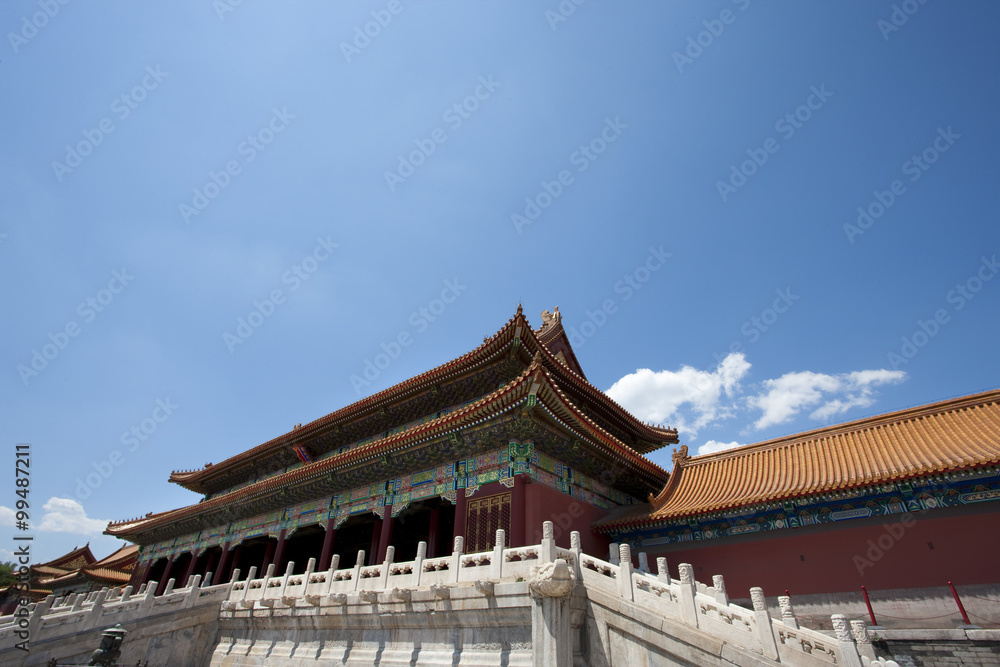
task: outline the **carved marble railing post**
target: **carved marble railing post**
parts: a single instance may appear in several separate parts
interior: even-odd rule
[[[873,662],[877,662],[877,656],[875,650],[868,632],[867,623],[863,620],[851,620],[850,623],[851,632],[854,638],[858,650],[859,656]]]
[[[619,546],[620,552],[620,563],[618,567],[618,577],[620,592],[623,598],[629,601],[634,601],[634,593],[632,577],[633,568],[631,558],[630,544],[624,543]]]
[[[285,574],[282,577],[282,581],[280,589],[277,597],[280,599],[285,596],[286,587],[287,587],[289,579],[293,573],[295,564],[294,561],[289,561],[286,566]]]
[[[121,598],[122,602],[128,601],[131,597],[134,588],[130,585],[125,587],[122,593]]]
[[[646,552],[639,552],[638,558],[639,562],[639,571],[645,574],[650,574],[650,570],[648,562],[648,556]]]
[[[231,597],[234,586],[237,581],[239,581],[240,570],[238,569],[234,569],[229,582],[228,581],[227,598],[228,599]]]
[[[170,594],[173,593],[174,588],[176,581],[174,578],[170,578],[168,581],[163,593],[163,597]]]
[[[141,585],[136,593],[137,596],[143,596],[145,592],[146,587],[148,586],[148,582]],[[66,602],[64,599],[64,603]]]
[[[799,625],[794,613],[790,597],[788,596],[779,596],[778,599],[779,606],[781,613],[781,621],[787,626],[798,629]]]
[[[495,536],[495,543],[493,556],[491,560],[491,577],[499,580],[502,576],[504,559],[503,558],[503,553],[506,543],[506,535],[504,529],[497,529]]]
[[[82,607],[86,599],[87,595],[82,593],[75,596],[71,611],[79,611]],[[150,588],[155,593],[156,586],[155,585]],[[148,592],[147,593],[147,597],[151,597]]]
[[[245,601],[249,592],[251,583],[254,579],[257,573],[257,566],[252,566],[249,571],[240,597],[239,603],[241,606],[245,606]]]
[[[659,557],[656,559],[657,569],[657,573],[656,575],[658,580],[670,583],[670,578],[667,560],[665,557]]]
[[[315,570],[316,564],[316,558],[310,558],[307,562],[307,564],[303,579],[302,595],[305,595],[308,591],[310,580]]]
[[[386,554],[382,566],[380,574],[380,589],[386,589],[390,571],[394,563],[395,547],[390,544],[386,549]]]
[[[451,573],[449,578],[454,582],[458,582],[461,568],[461,557],[464,552],[464,537],[459,535],[460,536],[455,536],[454,541],[453,551],[449,567]]]
[[[762,588],[756,586],[750,590],[754,614],[756,621],[758,639],[762,646],[765,657],[775,660],[779,658],[775,634]]]
[[[192,576],[189,582],[187,595],[183,604],[185,608],[194,606],[200,596],[201,575],[197,575]]]
[[[329,568],[326,577],[326,587],[325,594],[329,595],[334,584],[334,574],[339,567],[340,561],[340,554],[334,554],[331,559]]]
[[[678,568],[680,579],[680,597],[681,615],[684,622],[693,627],[698,627],[698,619],[697,608],[695,599],[696,589],[696,585],[693,566],[687,563],[680,563]]]
[[[609,562],[613,565],[618,566],[620,563],[620,547],[619,543],[613,542],[609,546]]]
[[[843,667],[862,667],[862,662],[846,616],[841,614],[836,614],[831,616],[832,623],[834,631],[840,650]]]
[[[529,592],[532,598],[532,664],[536,667],[571,667],[573,663],[573,638],[570,632],[570,596],[576,582],[575,575],[564,559],[560,558],[548,563],[543,563],[532,569],[528,582]]]
[[[87,616],[82,625],[82,630],[90,630],[96,627],[99,623],[101,619],[103,611],[103,607],[107,594],[107,590],[103,589],[97,593],[92,606]]]
[[[715,590],[715,600],[722,605],[728,605],[729,602],[723,575],[713,575],[713,587]]]
[[[155,593],[158,587],[158,582],[150,581],[144,593],[143,600],[140,606],[140,610],[139,615],[144,617],[148,614],[152,607],[154,602]]]
[[[581,536],[579,531],[571,531],[570,538],[570,550],[572,551],[574,558],[573,569],[578,579],[582,578],[582,573],[581,569],[582,565],[581,560],[582,551],[581,540]]]
[[[420,584],[423,572],[423,562],[426,558],[427,546],[427,542],[421,540],[418,544],[416,557],[414,563],[414,568],[413,573],[415,586],[419,586]]]
[[[549,563],[554,561],[556,556],[555,551],[554,526],[553,522],[546,520],[543,524],[543,535],[540,547],[539,559],[541,563]]]
[[[359,588],[361,577],[361,571],[364,565],[365,557],[365,550],[359,550],[354,568],[352,582],[353,580],[353,590],[358,590]]]
[[[214,573],[212,572],[207,572],[202,583],[203,588],[211,585],[212,579]]]
[[[43,601],[36,603],[29,618],[29,626],[28,628],[29,636],[37,636],[37,631],[40,625],[42,618],[51,608],[55,600],[55,595],[48,595]]]

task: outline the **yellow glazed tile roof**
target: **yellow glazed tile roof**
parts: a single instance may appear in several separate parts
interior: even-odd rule
[[[928,475],[992,465],[1000,463],[1000,389],[824,428],[708,455],[691,458],[686,455],[686,446],[674,455],[674,470],[661,494],[650,498],[650,505],[632,506],[597,523],[600,530],[654,523],[735,508],[916,478]]]

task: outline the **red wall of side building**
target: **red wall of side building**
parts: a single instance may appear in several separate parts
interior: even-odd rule
[[[554,537],[558,546],[566,548],[570,547],[570,533],[575,530],[581,533],[581,546],[584,552],[595,556],[607,558],[610,541],[606,536],[592,532],[591,525],[609,512],[539,483],[528,483],[525,489],[525,539],[528,544],[539,544],[542,537],[542,525],[544,521],[552,521],[554,525]]]
[[[677,564],[685,562],[694,565],[696,579],[711,585],[711,575],[723,574],[730,598],[747,598],[751,587],[760,586],[768,596],[781,595],[787,589],[792,595],[857,591],[863,585],[872,590],[948,585],[1000,583],[1000,511],[941,516],[899,515],[889,522],[867,521],[843,525],[801,528],[749,538],[729,538],[703,542],[704,546],[674,545],[666,552],[660,547],[646,548],[652,568],[655,556],[666,556],[672,576],[678,577]]]

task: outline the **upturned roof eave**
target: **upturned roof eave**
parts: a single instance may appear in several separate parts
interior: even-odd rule
[[[473,350],[459,357],[347,406],[307,424],[209,467],[190,471],[174,471],[168,480],[190,490],[201,493],[206,492],[205,482],[249,461],[279,449],[320,435],[337,424],[353,421],[411,393],[417,393],[450,376],[470,372],[479,365],[488,362],[504,351],[516,337],[530,341],[535,352],[542,353],[547,368],[575,385],[617,419],[620,427],[650,445],[635,449],[642,454],[647,454],[669,443],[677,443],[677,431],[643,423],[584,378],[562,364],[539,337],[539,332],[532,329],[519,306],[514,317],[492,337]]]

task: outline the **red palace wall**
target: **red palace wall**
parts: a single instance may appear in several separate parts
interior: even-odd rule
[[[580,532],[582,550],[586,553],[602,558],[607,558],[610,539],[603,535],[592,532],[591,527],[592,523],[607,515],[608,511],[597,507],[539,483],[528,483],[525,489],[525,537],[528,544],[539,544],[542,537],[542,522],[551,520],[554,525],[554,537],[558,546],[566,548],[570,547],[570,533],[575,530]]]
[[[684,543],[664,552],[661,547],[646,548],[652,568],[655,556],[666,556],[673,577],[678,577],[677,564],[684,562],[694,564],[696,579],[711,585],[711,575],[724,574],[728,593],[733,599],[749,597],[749,588],[760,585],[768,596],[782,595],[787,588],[792,595],[858,591],[863,584],[870,590],[936,586],[945,586],[949,580],[957,584],[1000,584],[1000,510],[939,516],[896,515],[893,521],[857,520],[845,525],[802,528],[748,538],[729,538],[704,542],[705,547],[693,548]]]

